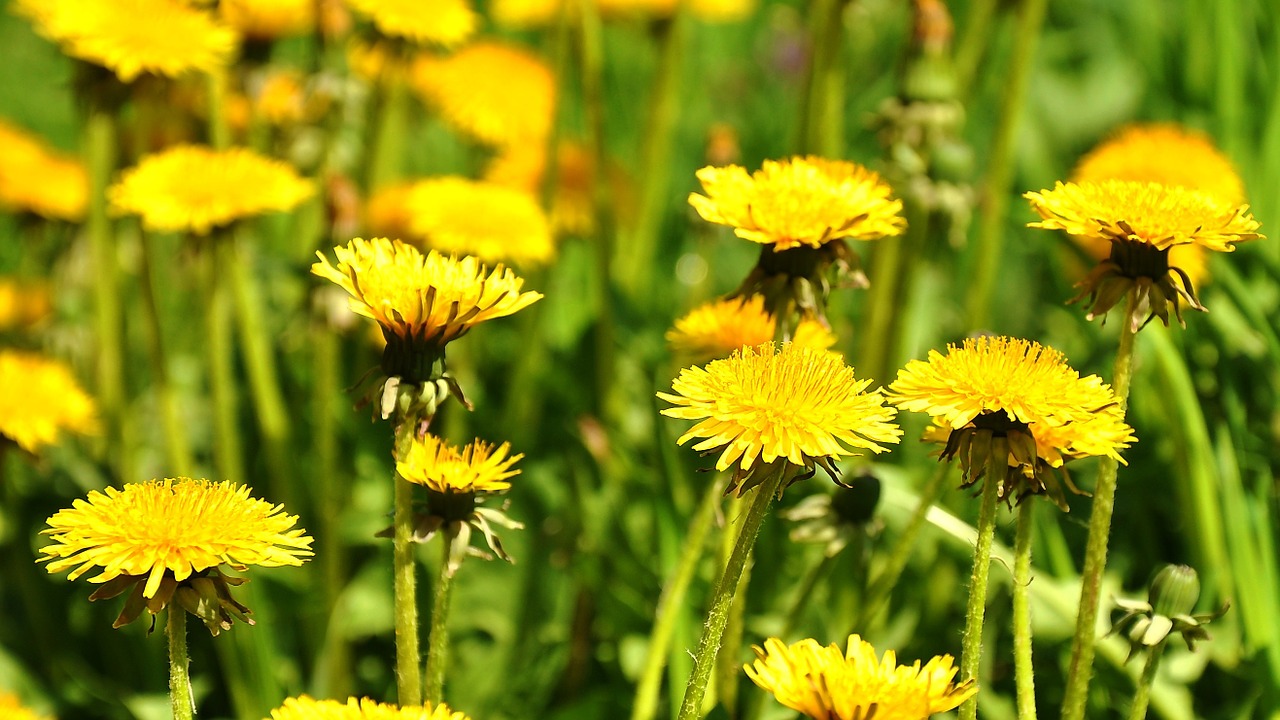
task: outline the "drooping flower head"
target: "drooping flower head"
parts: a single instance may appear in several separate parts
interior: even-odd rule
[[[521,471],[512,467],[523,455],[509,456],[510,447],[507,442],[497,446],[477,439],[459,450],[431,434],[413,440],[403,458],[397,458],[397,472],[405,480],[428,488],[427,510],[415,517],[414,540],[425,543],[437,532],[444,531],[452,539],[451,571],[455,572],[467,554],[489,557],[469,545],[472,529],[482,532],[489,547],[497,556],[509,561],[493,526],[520,529],[522,525],[506,516],[502,508],[486,507],[485,500],[490,496],[503,493],[510,487],[509,479]]]
[[[774,339],[777,321],[765,311],[763,296],[747,298],[718,300],[702,305],[676,320],[673,328],[667,332],[666,339],[674,350],[690,355],[701,361],[726,357],[734,351],[747,346],[756,346]],[[831,330],[815,319],[805,318],[798,324],[792,343],[819,350],[829,349],[837,340]]]
[[[449,56],[439,57],[421,55],[411,69],[410,84],[428,103],[436,107],[445,121],[455,128],[481,142],[498,147],[509,147],[531,143],[544,145],[554,119],[555,95],[555,79],[551,68],[541,58],[518,46],[490,41],[473,43]]]
[[[885,452],[884,443],[897,443],[902,432],[892,421],[897,411],[886,405],[879,391],[864,393],[871,380],[858,380],[839,355],[786,342],[778,347],[771,342],[735,351],[731,357],[683,370],[673,383],[673,394],[657,393],[660,398],[677,406],[663,410],[662,415],[700,421],[678,439],[679,445],[700,437],[693,449],[704,453],[721,452],[715,468],[721,471],[735,468],[729,490],[738,489],[739,494],[762,482],[779,463],[787,463],[810,472],[820,465],[838,482],[839,474],[833,463],[842,456],[856,454],[849,448]]]
[[[280,707],[272,710],[270,718],[263,720],[471,720],[465,713],[452,711],[447,705],[427,703],[421,706],[399,706],[381,703],[368,698],[350,698],[345,702],[333,700],[317,700],[305,695],[286,699]]]
[[[778,702],[816,720],[923,720],[936,713],[954,709],[978,692],[974,680],[954,683],[957,670],[950,655],[936,656],[923,665],[918,661],[909,666],[897,664],[895,651],[887,651],[879,659],[873,646],[856,635],[850,635],[845,653],[834,643],[824,647],[811,638],[787,646],[778,638],[768,638],[762,647],[754,647],[757,658],[752,664],[744,665],[744,671],[758,686],[774,694]]]
[[[83,219],[87,207],[88,179],[84,164],[77,159],[58,153],[31,134],[4,121],[0,121],[0,208],[17,212],[30,212],[45,218],[77,222]]]
[[[949,345],[947,355],[931,350],[927,361],[911,360],[889,387],[888,400],[903,410],[929,413],[936,426],[925,438],[945,444],[942,459],[960,458],[966,487],[989,475],[990,468],[1004,468],[1004,475],[993,479],[1000,484],[999,497],[1010,502],[1030,494],[1044,493],[1065,510],[1065,501],[1056,472],[1071,486],[1063,464],[1068,459],[1103,454],[1124,462],[1118,452],[1134,441],[1132,429],[1124,423],[1124,412],[1109,386],[1095,375],[1081,377],[1058,351],[1026,340],[1006,337],[984,336],[965,340],[961,346]]]
[[[314,192],[312,184],[283,162],[266,157],[246,148],[236,148],[220,151],[206,147],[189,145],[175,147],[144,158],[138,165],[123,172],[119,181],[106,190],[114,214],[138,214],[148,229],[158,231],[186,231],[201,235],[238,220],[270,212],[283,212],[293,209]]]
[[[180,478],[126,484],[122,489],[109,487],[54,514],[42,534],[50,535],[53,543],[40,549],[50,574],[69,569],[71,581],[90,571],[98,571],[89,581],[102,584],[89,600],[112,598],[131,590],[115,628],[136,620],[144,608],[154,614],[176,601],[180,607],[200,618],[213,635],[230,628],[233,618],[252,624],[248,609],[231,598],[229,586],[242,584],[246,579],[222,574],[221,564],[241,572],[251,565],[267,567],[297,566],[310,556],[312,539],[301,529],[292,529],[298,517],[285,514],[283,507],[250,497],[250,488],[232,483]]]
[[[1110,257],[1100,263],[1081,284],[1085,290],[1073,301],[1089,297],[1089,319],[1105,313],[1130,292],[1137,292],[1138,310],[1127,319],[1135,328],[1157,316],[1167,325],[1169,305],[1181,322],[1181,303],[1203,311],[1187,274],[1169,263],[1169,250],[1175,246],[1194,245],[1211,251],[1232,252],[1235,243],[1263,237],[1256,232],[1259,225],[1245,206],[1229,206],[1216,196],[1198,190],[1149,182],[1107,180],[1097,182],[1057,183],[1053,189],[1024,194],[1042,220],[1028,224],[1033,227],[1062,230],[1073,236],[1100,238],[1110,243]]]
[[[208,13],[176,0],[18,0],[16,10],[31,19],[40,34],[57,43],[67,55],[110,69],[124,82],[130,82],[142,74],[175,77],[193,71],[213,72],[227,66],[235,55],[238,39],[234,30],[219,23]]]
[[[388,37],[404,39],[419,44],[429,44],[449,48],[459,45],[474,33],[479,24],[479,18],[467,0],[347,0],[348,4],[362,15],[369,18],[380,33]]]
[[[63,432],[93,433],[98,430],[97,414],[94,402],[81,388],[68,367],[61,362],[32,354],[9,350],[0,350],[0,440],[8,439],[33,454],[45,446],[54,443]]]
[[[445,253],[474,256],[484,262],[505,262],[524,265],[545,263],[554,255],[554,247],[548,220],[532,194],[495,184],[451,176],[423,180],[415,183],[405,199],[409,230],[413,237],[422,238],[427,246]]]

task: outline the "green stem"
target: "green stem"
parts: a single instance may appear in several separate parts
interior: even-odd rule
[[[245,481],[242,465],[242,450],[237,413],[236,383],[232,353],[232,321],[224,276],[228,262],[225,238],[214,236],[204,249],[208,266],[206,288],[206,347],[209,361],[210,389],[214,406],[214,422],[215,432],[214,453],[216,470],[221,479],[239,482]]]
[[[686,688],[677,720],[695,720],[701,716],[702,703],[723,639],[736,589],[768,508],[790,468],[789,464],[784,464],[754,490],[755,494],[738,536],[733,552],[715,589],[695,659],[694,669]]]
[[[820,561],[811,567],[802,580],[796,592],[785,617],[785,622],[779,637],[785,639],[791,637],[812,597],[819,582],[829,574],[839,553],[835,554],[828,554],[824,552]]]
[[[988,475],[983,482],[972,573],[966,610],[966,621],[963,638],[960,674],[961,680],[978,679],[981,654],[989,571],[996,516],[999,482],[1003,475],[988,471]],[[960,707],[959,716],[962,720],[976,720],[977,714],[978,696],[974,695]],[[998,462],[1003,463],[1008,454],[1002,454]],[[993,463],[996,453],[992,451]]]
[[[426,669],[426,683],[425,700],[433,705],[441,703],[443,699],[443,689],[448,660],[448,632],[447,621],[452,594],[454,573],[450,566],[455,539],[446,532],[441,533],[443,549],[439,576],[435,588]]]
[[[372,141],[372,149],[367,170],[366,185],[369,192],[378,189],[399,179],[404,151],[404,140],[408,121],[407,106],[407,89],[403,78],[397,75],[387,77],[379,84],[377,115],[374,121],[375,135]]]
[[[874,618],[897,584],[911,554],[915,550],[919,534],[925,523],[930,509],[941,493],[951,465],[940,462],[920,494],[916,510],[902,531],[882,570],[871,583],[855,621],[852,633],[864,633],[866,624]]]
[[[338,426],[335,411],[339,397],[340,378],[338,338],[332,327],[317,328],[312,336],[314,345],[312,394],[313,440],[313,456],[315,460],[312,470],[319,497],[317,544],[328,549],[321,557],[325,603],[325,616],[329,622],[325,647],[319,659],[322,669],[317,672],[323,690],[317,693],[324,696],[346,697],[351,687],[350,647],[344,635],[346,619],[339,616],[339,602],[346,583],[348,545],[341,540],[341,521],[346,500],[343,484],[338,479],[337,466]]]
[[[995,286],[1000,276],[1000,262],[1004,240],[1004,229],[1009,201],[1009,190],[1014,168],[1014,152],[1023,113],[1030,71],[1034,64],[1035,49],[1043,23],[1048,0],[1024,0],[1019,4],[1013,52],[1007,64],[1009,76],[1005,85],[986,175],[981,191],[979,205],[982,209],[976,248],[974,278],[968,311],[968,327],[978,329],[986,328],[990,321],[990,308]]]
[[[395,507],[393,549],[394,575],[394,599],[397,691],[398,703],[402,706],[422,704],[422,679],[420,664],[415,566],[415,544],[412,538],[414,520],[412,501],[413,484],[404,479],[397,473],[394,477]],[[404,457],[416,431],[415,420],[405,420],[398,425],[395,432],[396,458]]]
[[[1105,455],[1100,461],[1097,483],[1094,493],[1082,574],[1080,598],[1063,703],[1063,720],[1083,720],[1095,648],[1097,615],[1103,575],[1107,559],[1108,543],[1115,498],[1118,461]],[[1122,318],[1119,345],[1114,365],[1112,389],[1122,410],[1126,409],[1132,376],[1132,360],[1136,329],[1130,320],[1137,311],[1137,294],[1130,292]]]
[[[704,552],[706,539],[713,524],[716,508],[723,493],[723,483],[711,482],[695,513],[674,573],[660,596],[655,619],[649,642],[645,665],[639,682],[630,720],[652,720],[656,716],[663,673],[667,663],[668,653],[681,612],[685,609],[685,597]]]
[[[1160,660],[1166,643],[1162,641],[1149,649],[1148,654],[1140,680],[1136,688],[1134,697],[1130,712],[1128,716],[1129,720],[1142,720],[1146,717],[1150,699],[1150,693],[1157,671]]]
[[[841,59],[844,26],[843,15],[847,0],[821,0],[814,14],[813,38],[814,50],[811,64],[801,150],[828,157],[837,157],[842,153],[843,133],[845,72]]]
[[[991,23],[996,11],[998,0],[976,0],[969,4],[964,23],[964,30],[958,43],[954,62],[957,93],[957,98],[965,98],[970,90],[970,83],[982,56],[991,43]]]
[[[176,393],[169,379],[164,339],[154,284],[155,249],[154,240],[145,230],[141,235],[140,277],[139,282],[143,305],[143,311],[149,331],[149,354],[161,418],[162,430],[165,436],[167,461],[169,465],[169,472],[181,476],[191,476],[195,471],[195,465],[187,439]]]
[[[174,720],[192,720],[195,713],[189,670],[189,661],[186,637],[186,611],[173,601],[168,607],[167,632],[169,643],[170,683],[170,700]]]
[[[206,82],[208,113],[208,128],[210,145],[217,150],[224,150],[230,147],[230,132],[225,113],[226,83],[226,76],[224,71],[213,71],[206,74]]]
[[[1034,525],[1034,507],[1032,498],[1026,498],[1019,504],[1016,535],[1013,574],[1013,629],[1018,720],[1035,720],[1036,712],[1033,659],[1032,654],[1032,632],[1030,598],[1032,542]]]

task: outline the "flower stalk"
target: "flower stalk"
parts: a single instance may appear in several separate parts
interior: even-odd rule
[[[148,328],[149,354],[159,407],[161,424],[165,439],[166,457],[170,471],[180,475],[190,475],[195,472],[194,461],[184,429],[176,393],[170,381],[163,333],[156,296],[154,267],[155,263],[155,242],[152,236],[144,231],[141,235],[140,273],[139,281],[142,298],[143,312]]]
[[[412,502],[412,490],[414,485],[396,473],[394,480],[394,497],[395,503],[393,549],[394,595],[397,695],[399,705],[419,705],[422,701],[422,676],[420,665],[415,565],[415,545],[413,537],[414,512]],[[396,459],[405,456],[416,432],[418,423],[412,419],[403,419],[396,425],[395,436]]]
[[[1149,650],[1140,679],[1136,688],[1132,705],[1128,716],[1129,720],[1142,720],[1146,717],[1150,699],[1150,693],[1166,643],[1162,641]]]
[[[1034,673],[1032,658],[1032,633],[1030,599],[1032,541],[1034,522],[1034,499],[1026,498],[1019,506],[1015,541],[1013,575],[1013,629],[1017,715],[1020,720],[1036,720]]]
[[[459,541],[450,533],[445,532],[441,534],[442,548],[441,566],[435,589],[427,656],[425,701],[434,704],[442,702],[443,687],[448,660],[448,631],[447,622],[453,587],[453,580],[455,573],[452,567],[453,543]]]
[[[168,608],[166,628],[169,644],[170,676],[170,700],[174,720],[191,720],[194,716],[194,702],[189,672],[189,661],[186,637],[186,611],[175,603]]]
[[[983,482],[973,566],[966,610],[966,622],[963,636],[960,675],[961,681],[978,680],[982,646],[982,638],[991,554],[994,534],[1000,479],[1004,474],[1004,468],[999,466],[1008,455],[1007,450],[1002,453],[992,450],[987,479]],[[960,707],[959,715],[962,720],[976,720],[978,700],[976,693]]]

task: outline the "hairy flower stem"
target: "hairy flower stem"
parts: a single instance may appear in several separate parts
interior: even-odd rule
[[[176,393],[170,381],[164,339],[155,289],[155,242],[149,233],[143,232],[141,236],[140,270],[139,285],[141,293],[144,318],[148,328],[149,355],[159,408],[161,424],[165,439],[166,460],[169,472],[177,476],[192,476],[196,471]]]
[[[961,680],[978,679],[982,645],[982,637],[991,553],[994,534],[1000,475],[990,471],[983,484],[972,573],[966,610],[966,620],[963,638],[961,663],[959,676]],[[976,693],[960,707],[959,716],[962,720],[977,720],[978,695]],[[1005,462],[1002,456],[999,461]]]
[[[1081,592],[1063,703],[1063,720],[1083,720],[1096,642],[1096,625],[1102,578],[1106,563],[1110,530],[1115,498],[1118,460],[1104,455],[1100,461],[1097,483],[1094,492],[1081,583]],[[1136,329],[1130,319],[1136,315],[1138,301],[1137,294],[1131,292],[1126,303],[1113,374],[1112,390],[1122,410],[1126,410],[1132,376],[1132,360]]]
[[[1035,690],[1032,657],[1032,633],[1030,599],[1032,541],[1034,521],[1034,507],[1032,498],[1025,498],[1019,506],[1017,524],[1013,573],[1013,630],[1017,711],[1018,720],[1036,720]]]
[[[685,609],[685,597],[705,550],[706,540],[714,521],[715,510],[723,493],[723,482],[714,482],[709,484],[691,523],[675,570],[660,596],[653,628],[650,637],[645,665],[639,682],[630,720],[652,720],[656,717],[663,672],[667,665],[668,653],[680,613]]]
[[[434,705],[442,702],[444,681],[448,662],[448,631],[447,622],[452,593],[454,573],[451,569],[451,560],[455,539],[448,532],[441,532],[442,548],[441,568],[435,588],[426,666],[426,681],[425,700]]]
[[[686,688],[677,720],[695,720],[701,716],[701,706],[723,639],[736,589],[749,555],[753,547],[767,509],[791,466],[784,463],[781,467],[755,489],[755,494],[742,525],[733,551],[714,592],[694,662],[694,669]]]
[[[394,503],[393,567],[394,577],[394,627],[396,654],[397,698],[401,706],[422,704],[422,677],[420,662],[415,566],[415,544],[412,539],[413,527],[412,484],[395,473],[394,478]],[[395,432],[395,455],[397,459],[405,456],[419,424],[413,419],[404,419],[398,423]]]
[[[174,720],[192,720],[195,714],[193,697],[189,671],[189,661],[186,638],[186,611],[175,601],[168,606],[166,626],[169,644],[170,676],[170,693],[171,707]]]
[[[1142,720],[1146,717],[1150,699],[1150,692],[1166,642],[1162,641],[1148,650],[1148,654],[1141,677],[1135,691],[1133,702],[1128,716],[1129,720]]]

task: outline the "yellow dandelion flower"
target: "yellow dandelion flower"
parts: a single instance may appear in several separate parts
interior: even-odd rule
[[[144,158],[135,168],[124,171],[119,181],[106,190],[114,214],[139,214],[148,229],[159,231],[188,231],[205,235],[213,228],[262,213],[291,210],[313,193],[313,186],[284,162],[265,157],[243,147],[220,151],[198,146],[179,146]]]
[[[922,720],[936,713],[954,709],[978,692],[973,680],[955,683],[956,668],[950,655],[934,657],[922,666],[918,660],[910,666],[898,665],[894,651],[886,651],[882,659],[878,658],[875,648],[857,635],[850,635],[846,653],[835,644],[822,647],[814,639],[806,639],[788,646],[776,638],[768,638],[762,647],[754,647],[757,658],[753,664],[744,665],[744,672],[760,687],[774,694],[778,702],[816,720],[862,720],[873,717],[877,720]]]
[[[99,429],[94,401],[82,390],[67,366],[58,361],[31,354],[9,350],[0,350],[0,438],[7,438],[29,452],[35,453],[45,446],[56,442],[61,432],[94,433]]]
[[[725,357],[742,347],[759,345],[774,339],[776,330],[776,319],[765,311],[763,296],[723,299],[702,305],[676,320],[674,328],[667,332],[666,339],[673,349],[700,358],[707,359]],[[794,344],[819,350],[826,350],[835,344],[836,339],[833,333],[820,322],[806,317],[799,324],[792,340]]]
[[[364,225],[370,234],[377,236],[408,238],[412,236],[410,229],[411,218],[408,201],[419,181],[411,180],[384,185],[372,191],[364,207]]]
[[[520,28],[546,25],[556,21],[562,9],[570,13],[577,13],[577,6],[571,3],[566,9],[562,0],[497,0],[490,6],[493,18],[500,25]],[[675,15],[678,0],[597,0],[596,4],[600,13],[607,17],[627,17],[638,16],[654,18],[669,18]],[[758,5],[754,0],[689,0],[689,11],[693,16],[710,23],[739,21],[750,16]]]
[[[444,47],[455,47],[473,34],[479,26],[479,18],[467,0],[346,0],[350,6],[363,15],[371,19],[378,31],[385,36],[403,38],[420,44],[433,44]]]
[[[109,487],[54,514],[42,534],[50,535],[53,543],[40,549],[50,574],[69,569],[71,581],[94,569],[98,572],[88,582],[104,584],[90,599],[113,597],[131,589],[135,593],[116,622],[117,627],[137,618],[144,606],[154,614],[176,597],[182,607],[203,619],[212,632],[230,627],[230,614],[251,623],[245,616],[247,609],[231,600],[231,606],[221,605],[228,586],[241,583],[243,579],[223,576],[218,568],[225,564],[238,571],[252,564],[265,567],[297,566],[310,556],[312,539],[301,529],[292,529],[298,518],[284,513],[283,507],[250,497],[250,488],[232,483],[180,478],[126,484],[123,489]]]
[[[735,234],[744,239],[771,246],[780,251],[801,246],[819,247],[832,240],[850,238],[866,240],[901,234],[905,227],[901,200],[891,199],[891,189],[877,174],[855,163],[829,160],[810,156],[778,161],[765,161],[761,170],[749,175],[741,166],[706,167],[696,173],[707,195],[690,194],[689,202],[705,220],[735,228]]]
[[[509,442],[498,446],[478,440],[467,445],[460,450],[433,436],[428,435],[412,443],[404,459],[397,460],[397,471],[404,479],[441,493],[495,493],[510,489],[508,479],[520,473],[519,469],[512,469],[512,465],[523,457],[521,453],[509,457]]]
[[[221,0],[218,4],[219,15],[224,22],[249,38],[267,40],[304,34],[312,31],[316,24],[316,0]]]
[[[839,477],[832,463],[841,456],[854,454],[849,448],[886,452],[881,443],[897,443],[902,431],[892,422],[896,413],[879,391],[864,393],[871,380],[858,380],[839,355],[785,342],[779,350],[772,342],[740,349],[727,359],[715,360],[704,366],[683,369],[672,385],[674,394],[658,393],[658,397],[677,406],[661,411],[666,416],[700,421],[678,439],[680,445],[698,437],[703,439],[692,448],[703,453],[722,452],[715,467],[721,472],[735,466],[735,483],[739,480],[762,480],[755,471],[781,460],[809,470],[820,464],[834,479]]]
[[[0,120],[0,207],[15,211],[30,212],[46,218],[77,222],[83,219],[87,208],[88,178],[84,165],[77,159],[55,152],[31,134]]]
[[[286,699],[280,707],[272,710],[269,720],[470,720],[466,714],[451,710],[447,705],[427,703],[421,706],[399,706],[381,703],[367,698],[350,698],[345,702],[333,700],[316,700],[304,695],[299,697]]]
[[[8,720],[46,720],[46,716],[40,715],[24,706],[16,695],[4,691],[0,691],[0,716]]]
[[[557,233],[586,236],[594,232],[595,224],[594,212],[595,166],[591,152],[581,143],[563,140],[558,146],[555,184],[552,193],[549,222]],[[540,194],[547,163],[545,143],[526,143],[503,148],[487,167],[483,176],[486,181],[519,189],[536,196]]]
[[[438,108],[446,122],[481,142],[498,146],[545,142],[553,120],[555,103],[555,83],[553,71],[541,58],[515,45],[486,41],[472,44],[452,55],[441,58],[424,55],[418,58],[411,69],[410,84],[427,102]]]
[[[145,73],[173,77],[192,71],[212,72],[229,64],[235,55],[238,39],[234,30],[219,23],[207,13],[175,0],[18,0],[16,10],[32,19],[39,33],[58,44],[70,56],[109,68],[126,83]]]
[[[483,262],[505,261],[520,264],[543,264],[553,256],[554,249],[549,222],[532,194],[490,183],[473,181],[460,177],[442,177],[417,182],[406,198],[410,236],[423,238],[428,246],[445,253],[474,255]]]
[[[50,315],[52,308],[52,302],[50,289],[47,283],[16,279],[8,277],[0,277],[0,330],[31,327],[38,324]]]

